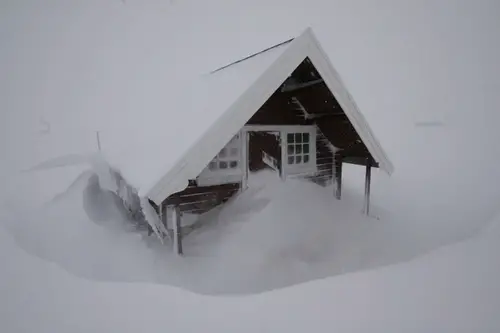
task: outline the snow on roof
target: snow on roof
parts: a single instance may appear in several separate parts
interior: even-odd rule
[[[283,77],[290,74],[308,47],[295,47],[303,43],[296,39],[211,74],[216,59],[228,61],[240,58],[234,56],[235,50],[247,52],[258,45],[284,40],[282,35],[297,31],[302,21],[294,19],[284,27],[272,20],[252,32],[253,39],[241,39],[241,32],[217,31],[227,26],[227,22],[215,27],[199,28],[192,39],[188,25],[179,30],[179,24],[187,20],[198,23],[199,18],[179,15],[198,8],[201,4],[182,4],[187,8],[155,5],[146,6],[135,2],[106,2],[90,0],[80,4],[68,6],[65,1],[60,0],[53,6],[46,6],[36,1],[30,1],[30,6],[11,4],[1,14],[0,31],[6,44],[0,64],[4,77],[0,91],[0,104],[9,116],[9,125],[4,128],[7,137],[16,139],[16,149],[5,148],[11,158],[23,154],[18,163],[27,168],[44,160],[62,155],[95,152],[95,131],[100,132],[103,153],[112,165],[121,171],[126,179],[143,194],[163,195],[182,188],[190,177],[195,177],[202,163],[206,163],[258,107],[260,102],[275,90]],[[239,46],[218,44],[216,51],[210,52],[214,35],[221,35],[220,40],[245,41]],[[319,29],[330,53],[338,47],[332,40],[329,27]],[[50,132],[39,137],[40,125],[38,118],[50,123]],[[248,110],[233,118],[229,109],[242,104]],[[366,131],[372,154],[377,155],[377,145],[370,131]],[[341,106],[353,104],[348,95]],[[282,56],[285,51],[293,57],[292,61]],[[303,14],[302,10],[293,12],[300,18]],[[260,80],[260,89],[252,84]],[[279,58],[282,65],[273,67]],[[223,15],[228,21],[232,15]],[[43,138],[44,147],[39,146]]]
[[[381,168],[389,174],[393,172],[393,167],[335,70],[324,53],[310,28],[308,28],[298,38],[279,44],[253,56],[248,57],[243,61],[238,61],[202,77],[198,86],[192,90],[194,104],[189,111],[190,115],[179,122],[173,121],[171,125],[182,130],[182,135],[176,134],[170,151],[176,153],[158,155],[159,149],[163,149],[165,142],[156,140],[151,156],[157,157],[137,161],[139,166],[130,163],[121,169],[127,179],[131,180],[134,185],[139,185],[141,195],[149,197],[158,204],[169,195],[185,188],[189,179],[194,179],[217,153],[240,129],[281,84],[306,57],[310,59],[336,98],[370,152]],[[149,172],[145,175],[141,166],[145,160],[151,161]],[[170,138],[174,137],[164,132]]]
[[[115,166],[132,185],[139,189],[140,195],[151,196],[151,191],[167,173],[172,184],[162,183],[163,190],[173,193],[187,186],[188,179],[195,178],[209,161],[220,149],[242,127],[241,121],[236,123],[229,118],[227,111],[237,100],[285,50],[287,43],[280,44],[246,60],[231,65],[222,70],[205,73],[192,82],[178,88],[175,100],[172,104],[183,109],[165,110],[170,116],[167,120],[153,119],[140,119],[140,130],[132,132],[124,137],[106,137],[106,131],[103,138],[103,151],[111,165]]]

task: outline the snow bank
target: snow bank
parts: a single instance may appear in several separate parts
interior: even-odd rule
[[[95,280],[128,281],[154,281],[163,267],[155,262],[156,255],[147,246],[141,235],[133,228],[118,199],[113,193],[100,188],[97,175],[90,170],[80,175],[70,187],[45,206],[34,210],[18,211],[10,209],[9,218],[2,221],[22,248],[37,257],[56,263],[73,274]]]
[[[7,226],[22,248],[38,257],[56,263],[72,274],[92,280],[126,282],[144,282],[173,285],[203,294],[241,294],[258,293],[331,276],[375,268],[409,260],[435,247],[435,242],[425,242],[425,233],[434,234],[433,239],[453,238],[461,235],[442,235],[445,231],[422,230],[401,220],[402,216],[382,212],[376,205],[371,211],[382,214],[380,218],[366,217],[361,214],[361,205],[356,194],[346,188],[343,201],[335,201],[332,187],[324,188],[310,182],[290,179],[283,183],[273,172],[261,172],[249,180],[250,188],[224,206],[202,216],[194,223],[195,227],[184,239],[185,257],[180,260],[174,255],[169,240],[162,246],[155,237],[129,230],[131,225],[115,195],[99,186],[98,177],[94,172],[88,171],[80,176],[67,190],[41,209],[30,211],[13,211],[16,217],[7,220]]]
[[[495,332],[500,326],[497,310],[500,306],[500,292],[496,285],[500,275],[500,266],[492,254],[500,250],[500,219],[497,219],[491,226],[469,241],[444,248],[414,261],[378,270],[332,278],[255,296],[224,298],[205,297],[170,287],[140,284],[100,283],[75,278],[54,265],[29,255],[20,249],[6,230],[0,225],[0,264],[3,272],[0,281],[0,323],[5,332],[79,332],[83,331],[102,332],[114,331],[127,332],[163,332],[166,328],[180,332],[191,332],[205,330],[224,332],[274,332],[278,331],[303,332],[312,329],[319,332],[420,332],[427,331],[452,332]]]

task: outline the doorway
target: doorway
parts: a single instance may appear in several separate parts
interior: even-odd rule
[[[282,174],[282,152],[280,135],[281,135],[279,131],[247,131],[248,166],[247,185],[249,187],[268,181],[269,178],[280,179]]]

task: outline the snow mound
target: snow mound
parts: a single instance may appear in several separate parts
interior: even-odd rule
[[[169,241],[162,245],[156,237],[130,230],[130,223],[117,194],[99,186],[100,176],[92,170],[79,175],[70,187],[41,209],[20,213],[6,220],[6,225],[22,248],[38,257],[58,264],[72,274],[92,280],[130,282],[143,282],[172,285],[204,294],[247,294],[264,292],[331,276],[375,268],[408,260],[422,253],[421,239],[414,238],[413,230],[390,214],[379,219],[364,216],[360,211],[360,198],[346,190],[342,201],[334,200],[333,187],[323,187],[306,181],[291,179],[283,182],[271,172],[258,173],[250,181],[250,188],[223,206],[198,217],[189,216],[188,233],[184,238],[185,257],[181,259],[174,255]],[[379,207],[374,206],[372,211],[377,212]]]
[[[99,185],[98,176],[91,170],[80,175],[71,186],[48,204],[36,210],[18,214],[5,220],[5,224],[20,246],[37,257],[57,263],[73,274],[95,280],[128,281],[148,281],[156,278],[155,253],[148,249],[141,233],[138,233],[129,220],[120,200],[113,192],[102,189]]]
[[[0,322],[6,332],[106,332],[110,330],[124,332],[163,332],[167,321],[170,329],[181,332],[191,332],[203,330],[223,332],[239,332],[272,331],[303,332],[311,329],[311,324],[317,332],[341,331],[346,332],[497,332],[500,322],[497,311],[500,306],[500,294],[496,284],[500,278],[500,265],[492,253],[500,252],[500,218],[497,218],[490,226],[468,241],[443,248],[412,262],[376,270],[320,280],[294,287],[252,296],[227,298],[201,296],[170,287],[139,284],[100,283],[79,279],[66,273],[59,268],[22,251],[8,232],[0,224],[0,265],[3,271],[0,287]],[[1,216],[2,221],[9,217]]]

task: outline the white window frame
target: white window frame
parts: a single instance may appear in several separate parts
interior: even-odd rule
[[[303,125],[301,126],[285,126],[281,133],[282,159],[282,165],[284,176],[311,173],[315,172],[317,170],[316,141],[316,125]],[[298,140],[296,134],[302,134],[304,133],[308,134],[309,139],[308,143],[303,142],[303,139]],[[309,150],[307,154],[302,151],[307,143]],[[289,134],[294,136],[293,142],[288,142]],[[293,153],[289,153],[289,145],[294,147]],[[305,155],[307,155],[309,160],[305,164],[303,161]],[[294,159],[294,164],[289,163],[289,157]],[[297,164],[297,157],[303,160]],[[297,153],[297,149],[302,152]]]
[[[247,137],[245,133],[252,132],[280,132],[282,168],[282,177],[285,178],[290,175],[313,173],[317,171],[316,140],[317,132],[316,125],[245,125],[242,131],[244,137]],[[288,147],[287,136],[292,133],[308,133],[310,140],[310,147],[309,145],[310,153],[309,162],[305,163],[289,165],[288,162]],[[246,169],[248,166],[248,161],[245,153],[243,162]]]
[[[245,188],[248,175],[248,132],[280,132],[282,169],[281,175],[284,180],[287,176],[312,173],[317,171],[316,140],[317,133],[315,125],[246,125],[223,149],[238,148],[237,158],[226,160],[238,160],[238,168],[216,169],[211,171],[208,164],[196,179],[199,186],[208,186],[241,182]],[[309,134],[309,161],[306,163],[292,164],[288,164],[288,159],[289,155],[288,150],[288,134],[294,134],[296,133],[305,133]],[[294,142],[293,145],[303,143]],[[211,162],[217,159],[218,154]]]

